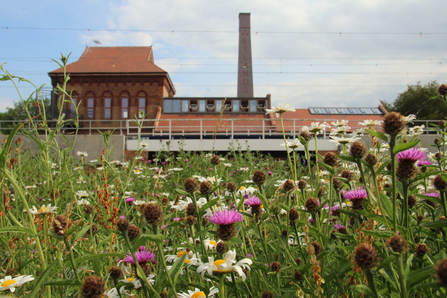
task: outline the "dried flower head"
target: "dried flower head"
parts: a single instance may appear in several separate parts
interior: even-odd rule
[[[191,202],[190,204],[189,202],[186,208],[186,214],[189,216],[195,216],[196,214],[196,210],[194,205],[195,204]]]
[[[262,171],[260,170],[256,170],[253,175],[252,179],[255,184],[257,185],[261,185],[265,183],[266,181],[266,174]]]
[[[238,188],[237,189],[237,185],[233,182],[229,182],[227,185],[227,190],[232,193],[236,192]]]
[[[138,237],[139,235],[140,237],[141,232],[139,227],[133,224],[128,227],[128,237],[130,241],[132,241]]]
[[[306,210],[311,213],[315,213],[318,208],[320,204],[318,199],[311,197],[310,197],[306,200],[305,204]]]
[[[441,284],[445,287],[447,287],[447,259],[443,259],[437,266],[435,270]]]
[[[425,254],[429,252],[430,250],[428,246],[424,243],[419,243],[415,248],[414,252],[417,257],[421,259],[425,256]]]
[[[377,266],[379,262],[379,255],[375,248],[370,244],[366,243],[360,243],[354,250],[354,258],[356,265],[362,269],[363,270],[370,270]]]
[[[300,282],[304,280],[304,277],[300,271],[295,271],[294,276],[295,281],[296,281]]]
[[[285,192],[288,192],[294,189],[295,189],[295,184],[293,180],[289,179],[285,181],[282,186],[282,190]]]
[[[272,298],[274,297],[272,292],[268,291],[264,291],[266,292],[263,292],[261,298]]]
[[[297,185],[299,186],[297,187],[301,190],[304,190],[305,189],[307,185],[306,181],[302,180],[299,180]]]
[[[114,280],[116,280],[121,277],[122,273],[121,269],[119,267],[113,266],[111,267],[110,267],[109,271],[110,277]]]
[[[402,253],[406,251],[408,247],[408,244],[406,240],[403,236],[397,235],[393,236],[387,241],[388,246],[395,252],[400,253]]]
[[[280,263],[276,261],[272,262],[270,265],[270,269],[274,272],[279,272],[281,268],[282,267]]]
[[[161,215],[162,215],[160,206],[156,204],[151,202],[151,203],[142,205],[141,208],[142,213],[146,220],[149,224],[158,224],[161,220]]]
[[[222,254],[224,253],[226,248],[225,249],[225,245],[223,241],[219,241],[218,243],[217,241],[216,247],[216,251],[218,254]]]
[[[440,85],[439,85],[437,89],[437,93],[442,96],[446,96],[447,94],[447,86],[446,84],[442,84]]]
[[[437,190],[441,191],[445,191],[447,188],[447,181],[446,181],[442,178],[443,177],[439,175],[437,176],[436,176],[433,182],[433,184]]]
[[[406,122],[405,122],[403,117],[400,113],[394,112],[390,112],[385,115],[383,119],[383,123],[382,125],[384,132],[390,135],[397,135],[403,131],[407,126]]]
[[[338,161],[338,159],[335,153],[331,152],[327,152],[324,157],[324,163],[328,165],[333,167],[337,165]]]
[[[184,185],[185,191],[189,193],[193,193],[199,189],[198,183],[197,183],[196,179],[192,178],[188,178],[184,181]]]
[[[289,211],[289,220],[292,221],[296,221],[298,219],[299,215],[297,210],[293,208],[292,207]]]
[[[66,233],[70,227],[70,219],[65,216],[61,215],[58,215],[53,221],[53,229],[55,233],[62,236],[66,235]]]
[[[202,181],[199,188],[202,195],[206,195],[205,196],[211,193],[212,191],[212,184],[208,181]]]
[[[365,157],[365,161],[369,164],[373,166],[373,165],[377,164],[378,160],[376,156],[374,154],[368,153]]]
[[[128,220],[124,217],[120,217],[117,222],[117,225],[118,231],[123,232],[127,231],[129,226],[129,224]]]
[[[220,157],[216,155],[213,155],[210,160],[211,164],[215,165],[219,165],[221,160],[220,161]]]
[[[333,186],[336,189],[340,189],[340,188],[343,184],[344,183],[340,180],[334,177],[332,178]]]
[[[84,279],[81,288],[81,293],[82,297],[87,298],[98,298],[102,297],[105,291],[105,283],[100,276],[93,275],[89,276]]]
[[[344,178],[350,181],[352,180],[354,176],[352,172],[348,170],[343,170],[340,176],[343,178]]]
[[[361,159],[366,154],[367,150],[367,149],[363,142],[361,141],[354,141],[350,147],[350,155],[354,157],[355,158]]]

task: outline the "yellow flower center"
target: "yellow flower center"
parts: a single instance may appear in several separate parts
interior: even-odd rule
[[[187,264],[191,263],[191,260],[187,259],[185,259],[184,263]]]
[[[216,246],[217,245],[216,241],[210,240],[209,244],[210,243],[212,245]]]
[[[184,255],[189,253],[186,251],[181,251],[179,252],[175,255],[179,258]]]
[[[44,213],[48,210],[47,209],[46,207],[42,207],[37,211],[40,213]]]
[[[199,292],[197,292],[192,295],[191,298],[206,297],[205,293],[201,291]]]
[[[217,260],[213,262],[213,265],[216,266],[217,269],[215,270],[213,270],[213,272],[220,273],[225,273],[234,271],[234,268],[232,267],[221,269],[220,270],[219,266],[225,263],[225,260],[224,260],[220,259],[222,260]]]
[[[6,287],[15,283],[16,283],[18,282],[12,279],[11,280],[7,280],[3,282],[0,286],[2,287]]]
[[[125,279],[126,280],[129,282],[133,282],[134,278],[130,277]]]
[[[246,187],[242,186],[238,189],[240,190],[244,190],[245,188]]]

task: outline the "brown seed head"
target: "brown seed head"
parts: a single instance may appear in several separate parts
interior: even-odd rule
[[[317,209],[319,207],[319,203],[318,199],[311,197],[310,197],[306,200],[305,204],[306,210],[310,212],[310,213],[314,213]]]
[[[204,181],[202,182],[201,183],[199,188],[201,193],[201,194],[206,196],[207,195],[211,193],[212,189],[212,184],[208,181]]]
[[[437,190],[441,191],[445,191],[447,188],[447,182],[439,175],[437,176],[436,176],[433,182],[433,184]]]
[[[302,180],[299,180],[298,183],[298,188],[301,190],[305,189],[307,185],[306,181]]]
[[[218,254],[222,254],[224,253],[226,248],[225,249],[225,245],[223,241],[219,241],[218,243],[217,241],[216,247],[216,251]]]
[[[235,236],[236,232],[236,228],[235,230],[234,224],[229,224],[227,225],[218,225],[218,227],[216,233],[216,234],[220,240],[221,239],[224,241],[228,241],[232,239]]]
[[[216,155],[213,155],[210,160],[211,164],[215,165],[219,165],[221,160],[220,161],[220,157]]]
[[[117,222],[117,227],[118,231],[123,232],[127,231],[129,226],[129,223],[127,219],[125,218],[119,218]]]
[[[408,206],[410,209],[414,207],[416,205],[417,201],[416,197],[414,195],[410,195],[409,197],[408,195]]]
[[[289,220],[293,221],[297,220],[299,216],[298,212],[295,208],[291,208],[289,211]]]
[[[440,85],[439,85],[437,89],[437,93],[442,96],[446,96],[447,94],[447,86],[446,84],[442,84]]]
[[[110,267],[109,271],[110,277],[114,280],[116,280],[121,277],[122,273],[121,269],[119,267],[113,266],[111,267]]]
[[[150,203],[148,204],[143,204],[141,207],[142,213],[146,220],[149,224],[157,224],[160,222],[162,213],[161,212],[161,207],[158,205],[154,203]]]
[[[331,152],[327,152],[324,157],[324,163],[328,165],[333,167],[337,165],[338,161],[338,159],[335,153]]]
[[[261,185],[265,183],[266,181],[266,174],[262,171],[260,170],[256,170],[253,175],[252,179],[255,184],[257,185]]]
[[[295,271],[294,275],[294,279],[299,282],[303,281],[304,279],[304,277],[300,271]]]
[[[354,250],[354,258],[356,265],[362,269],[363,270],[370,270],[377,266],[379,262],[379,255],[375,248],[370,244],[366,243],[361,243],[361,244],[357,246]]]
[[[400,253],[402,253],[406,251],[408,247],[408,244],[406,240],[403,236],[397,235],[396,235],[388,239],[387,245],[395,252]]]
[[[272,298],[274,297],[272,292],[268,291],[264,291],[266,292],[263,292],[261,298]]]
[[[105,291],[105,286],[104,288],[105,283],[102,279],[102,278],[98,276],[92,275],[93,276],[89,276],[84,279],[81,288],[81,296],[85,298],[101,298],[103,295]]]
[[[441,140],[439,138],[435,138],[434,140],[434,144],[437,146],[441,145]]]
[[[409,160],[402,160],[397,164],[396,175],[401,179],[411,180],[415,178],[417,174],[417,169],[415,166],[413,161]]]
[[[344,183],[340,180],[334,177],[333,176],[332,183],[333,181],[333,186],[335,189],[339,189],[342,185]]]
[[[355,158],[361,159],[366,154],[367,150],[367,149],[363,142],[361,141],[355,141],[351,144],[350,149],[350,155],[354,157]]]
[[[89,214],[93,213],[94,209],[95,208],[91,205],[87,204],[83,206],[85,207],[83,208],[85,213],[88,214]]]
[[[414,252],[417,257],[421,259],[425,256],[425,254],[429,252],[430,250],[428,246],[424,243],[419,243],[415,248]]]
[[[373,165],[377,164],[378,160],[376,156],[374,154],[368,153],[365,157],[365,161],[369,164],[373,166]]]
[[[270,264],[270,268],[273,272],[277,272],[280,271],[281,267],[282,267],[280,263],[275,261]]]
[[[403,131],[406,127],[407,126],[401,114],[396,112],[391,112],[386,114],[383,118],[383,123],[382,125],[384,132],[390,135],[397,135]]]
[[[315,241],[310,244],[314,247],[315,256],[316,255],[320,253],[322,248],[321,249],[321,244],[319,244],[319,243]]]
[[[132,241],[138,237],[141,233],[140,228],[137,226],[133,224],[128,227],[128,237],[130,241]]]
[[[191,215],[189,215],[188,217],[187,215],[186,222],[187,224],[191,226],[196,224],[197,222],[197,220],[195,216]]]
[[[53,221],[53,229],[55,233],[62,236],[66,235],[66,233],[68,230],[70,226],[70,221],[67,217],[62,215],[58,215]]]
[[[301,131],[299,135],[307,142],[309,142],[312,138],[312,136],[306,131]]]
[[[194,205],[195,204],[191,202],[191,203],[188,204],[186,210],[186,214],[190,216],[195,216],[196,214],[196,210]]]
[[[293,180],[289,179],[287,180],[283,183],[282,188],[284,192],[288,192],[294,189],[295,189],[295,182],[294,184]]]
[[[236,192],[237,190],[237,185],[233,182],[229,182],[227,185],[227,190],[232,193]]]
[[[341,178],[342,177],[350,181],[353,179],[353,173],[351,171],[347,170],[343,170],[341,174]]]
[[[438,277],[441,284],[445,287],[447,287],[447,259],[443,259],[437,266],[435,270],[436,270],[437,277]]]
[[[184,187],[186,192],[191,193],[193,193],[199,189],[199,187],[197,181],[193,178],[187,178],[184,182]]]

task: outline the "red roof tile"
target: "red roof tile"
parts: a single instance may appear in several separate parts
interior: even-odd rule
[[[165,71],[154,64],[152,52],[152,47],[87,47],[81,56],[78,61],[72,63],[67,65],[67,73],[167,73]],[[61,73],[62,69],[60,68],[49,73]]]

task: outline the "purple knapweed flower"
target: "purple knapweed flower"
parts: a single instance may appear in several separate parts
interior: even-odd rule
[[[417,162],[417,166],[419,167],[432,165],[432,163],[428,160],[421,160]]]
[[[156,263],[155,258],[155,254],[149,251],[146,251],[145,249],[137,252],[135,254],[136,261],[139,263],[146,263],[151,262],[155,264]],[[122,260],[126,263],[133,264],[135,264],[134,260],[132,256],[133,255],[128,255]]]
[[[216,224],[221,225],[229,225],[243,220],[243,215],[236,210],[221,210],[223,211],[218,211],[211,216],[209,218],[210,221]]]
[[[262,205],[262,204],[261,200],[257,197],[256,196],[246,195],[246,200],[244,202],[245,205],[253,206],[254,205]]]
[[[334,228],[338,230],[341,229],[345,229],[346,227],[344,225],[340,224],[336,224],[335,223]]]
[[[438,198],[440,196],[439,193],[431,192],[430,193],[426,193],[423,195],[427,196],[434,197]]]
[[[330,210],[330,215],[335,216],[335,215],[339,215],[339,211],[337,211],[341,208],[339,207],[341,206],[335,205],[331,207]]]
[[[125,202],[126,200],[126,203],[131,203],[135,201],[135,198],[131,197],[127,197],[129,198],[126,198]]]
[[[407,161],[411,161],[414,163],[420,160],[422,160],[426,159],[426,154],[418,148],[417,148],[414,147],[407,150],[397,153],[396,158],[396,159],[398,162],[402,162],[403,160]]]
[[[358,199],[366,199],[367,197],[367,193],[365,189],[354,189],[356,190],[351,190],[345,193],[343,198],[351,201]]]

